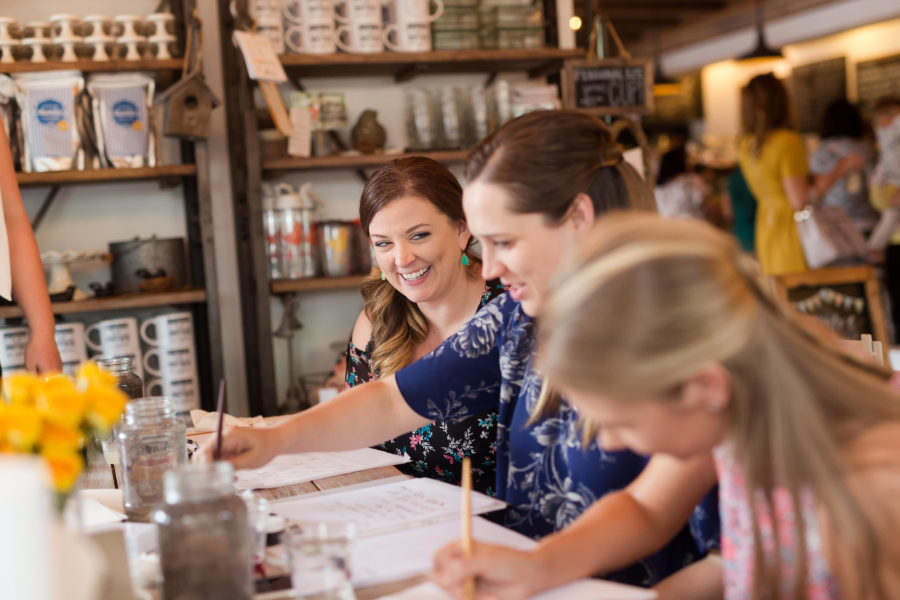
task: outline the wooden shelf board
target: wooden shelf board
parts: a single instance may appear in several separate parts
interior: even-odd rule
[[[20,172],[15,175],[20,186],[30,186],[124,181],[143,180],[177,177],[188,177],[196,174],[196,166],[192,164],[183,164],[152,167],[130,168],[110,168],[87,170],[74,170],[26,173]]]
[[[537,48],[533,49],[457,50],[438,50],[426,52],[387,52],[367,54],[342,53],[323,55],[286,54],[281,56],[281,61],[285,68],[297,71],[310,76],[325,76],[353,74],[396,74],[402,71],[410,71],[414,73],[447,73],[481,71],[496,72],[541,69],[566,59],[586,58],[586,51],[582,49],[567,50],[556,48]]]
[[[463,162],[469,154],[468,150],[445,151],[366,154],[303,158],[293,157],[285,157],[263,161],[263,171],[268,172],[338,168],[353,168],[376,167],[396,158],[408,156],[424,156],[443,163],[456,162]]]
[[[43,63],[32,63],[28,61],[18,61],[14,63],[6,63],[0,64],[0,73],[18,73],[63,70],[74,70],[90,72],[148,71],[168,71],[181,70],[185,61],[180,58],[168,59],[116,60],[104,61],[82,60],[74,62],[61,62],[55,61]]]
[[[92,298],[80,301],[62,302],[52,303],[53,314],[64,314],[141,308],[159,306],[202,303],[206,301],[206,293],[204,289],[198,288],[190,288],[176,291],[156,293],[137,293],[105,298]],[[24,316],[22,310],[17,306],[1,306],[0,311],[0,318],[11,318]]]
[[[293,280],[276,280],[271,282],[271,293],[276,295],[290,293],[345,289],[359,288],[363,281],[366,279],[367,275],[353,275],[342,277],[328,277]]]

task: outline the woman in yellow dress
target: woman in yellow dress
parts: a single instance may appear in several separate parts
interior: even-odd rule
[[[807,202],[808,190],[808,164],[803,142],[798,133],[790,129],[789,103],[785,87],[772,73],[755,76],[742,91],[742,119],[745,137],[740,142],[739,162],[748,184],[758,202],[755,241],[757,257],[765,274],[772,275],[801,272],[808,270],[793,216],[794,211],[801,210]]]

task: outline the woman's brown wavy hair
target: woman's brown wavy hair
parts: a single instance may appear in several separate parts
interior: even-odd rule
[[[429,158],[414,156],[395,159],[376,170],[367,181],[360,199],[359,213],[363,230],[368,237],[370,224],[377,213],[392,202],[401,198],[413,196],[427,200],[454,223],[466,222],[462,206],[462,188],[454,175],[439,163]],[[375,267],[361,287],[366,315],[372,324],[374,347],[372,354],[373,373],[381,377],[391,374],[414,361],[415,350],[428,334],[428,322],[417,306],[398,291],[386,280],[381,279],[380,271]],[[470,264],[466,271],[470,278],[480,277],[480,259],[470,255]]]

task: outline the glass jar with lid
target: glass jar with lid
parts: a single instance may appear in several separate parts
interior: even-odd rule
[[[144,390],[142,378],[134,371],[133,356],[116,356],[114,357],[103,357],[97,360],[97,364],[100,369],[116,376],[118,380],[118,387],[131,399],[136,399],[144,396]]]
[[[215,598],[219,600],[251,600],[253,593],[253,570],[254,562],[247,508],[243,499],[235,493],[233,468],[227,461],[214,463],[192,464],[165,474],[164,481],[165,491],[164,502],[152,516],[158,528],[160,562],[163,578],[163,598],[167,600],[202,598]]]
[[[126,515],[133,521],[149,521],[153,510],[163,501],[163,474],[187,462],[185,424],[177,417],[170,399],[163,397],[149,397],[134,400],[126,405],[124,422],[120,424],[117,436],[124,484],[123,498]]]

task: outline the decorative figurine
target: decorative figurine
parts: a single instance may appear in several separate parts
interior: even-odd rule
[[[374,153],[376,150],[383,149],[386,141],[386,133],[384,128],[377,120],[377,114],[375,110],[367,109],[362,112],[357,122],[352,129],[351,136],[353,147],[363,153]]]

